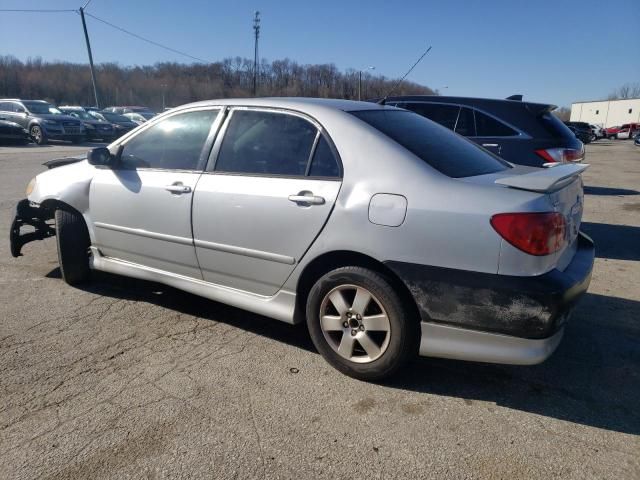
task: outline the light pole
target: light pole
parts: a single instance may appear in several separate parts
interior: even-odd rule
[[[84,11],[85,9],[92,0],[88,0],[84,5],[85,6],[79,8],[79,13],[81,18],[86,44],[89,60],[91,76],[93,87],[94,98],[96,107],[99,108],[98,91],[96,77],[94,67],[92,54],[90,42],[85,20]]]
[[[166,107],[165,102],[165,88],[169,85],[165,84],[161,84],[162,90],[162,111],[164,112]]]
[[[254,17],[254,22],[253,26],[255,38],[254,49],[254,60],[253,83],[253,95],[256,96],[257,92],[258,63],[258,43],[260,31],[260,12],[256,10]]]
[[[359,71],[358,90],[358,98],[359,102],[361,100],[362,86],[362,77],[363,69],[360,69]],[[375,70],[375,66],[370,66],[365,69],[366,70]]]

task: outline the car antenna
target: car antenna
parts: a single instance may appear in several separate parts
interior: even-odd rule
[[[387,99],[397,88],[402,82],[420,62],[429,52],[433,48],[430,45],[428,48],[405,74],[401,79],[397,81],[395,85],[392,88],[382,99],[376,103],[380,105],[385,105]]]

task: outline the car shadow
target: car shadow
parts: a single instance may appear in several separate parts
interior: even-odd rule
[[[515,366],[487,364],[432,358],[417,358],[406,368],[384,383],[384,387],[461,399],[466,403],[485,402],[489,411],[496,405],[583,425],[640,435],[640,412],[637,408],[637,400],[640,396],[640,349],[637,344],[640,333],[640,302],[596,294],[586,294],[578,306],[566,328],[565,336],[556,353],[544,363],[536,366]],[[98,295],[145,302],[208,320],[220,322],[311,352],[317,353],[303,325],[291,325],[216,302],[156,283],[94,271],[92,281],[82,289]],[[59,277],[59,269],[54,269],[48,276]]]
[[[580,229],[588,235],[594,240],[596,247],[596,257],[623,260],[631,260],[636,261],[640,260],[640,227],[633,226],[586,222],[582,222]],[[623,209],[630,209],[635,208],[640,212],[640,204],[629,204]]]
[[[514,366],[485,364],[438,359],[417,359],[412,366],[391,380],[387,385],[395,388],[459,398],[467,403],[486,402],[489,412],[492,404],[584,425],[636,435],[640,435],[640,412],[637,407],[637,400],[640,396],[640,349],[637,342],[640,337],[640,302],[595,294],[587,294],[578,306],[566,328],[563,340],[555,354],[542,364],[534,366]]]
[[[617,196],[636,195],[640,194],[640,192],[636,190],[628,189],[606,187],[592,186],[584,186],[584,193],[589,195],[602,196]]]

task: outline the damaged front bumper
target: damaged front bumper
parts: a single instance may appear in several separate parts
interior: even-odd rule
[[[22,247],[26,244],[36,240],[41,240],[55,235],[55,227],[47,222],[53,218],[52,212],[37,205],[33,204],[27,199],[23,199],[16,205],[15,216],[12,222],[10,230],[10,249],[13,257],[17,257],[21,256]]]

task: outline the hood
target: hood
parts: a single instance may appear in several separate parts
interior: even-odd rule
[[[71,121],[80,124],[80,120],[74,117],[68,115],[52,114],[31,114],[29,115],[35,118],[39,118],[48,120],[63,121]]]

